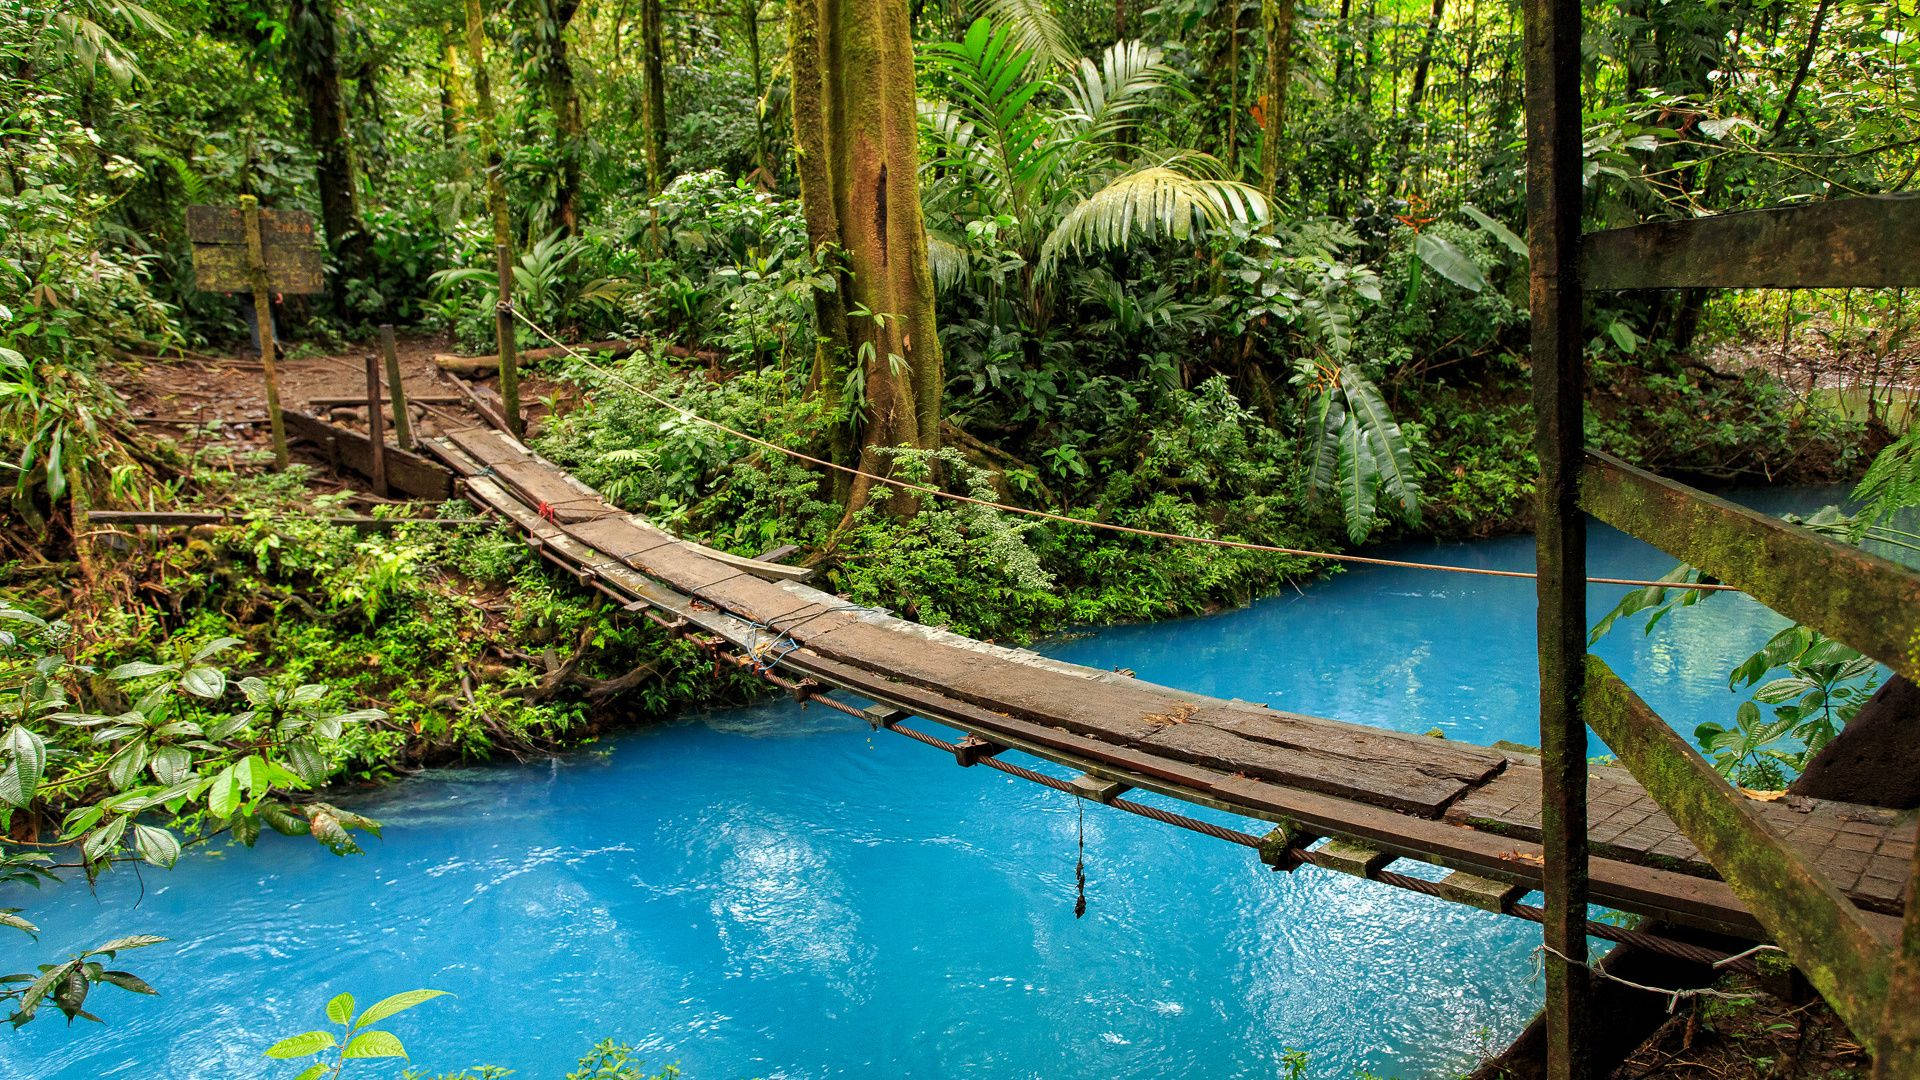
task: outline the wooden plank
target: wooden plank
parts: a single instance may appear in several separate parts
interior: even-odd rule
[[[1438,883],[1444,896],[1453,901],[1496,913],[1506,913],[1524,893],[1523,887],[1510,883],[1456,871],[1449,874]]]
[[[204,291],[237,292],[249,290],[252,282],[243,215],[239,207],[189,206],[186,223],[192,248],[196,288]],[[315,294],[324,292],[324,273],[311,215],[302,211],[261,210],[260,217],[264,261],[270,291],[287,294]]]
[[[369,475],[372,464],[371,442],[366,435],[327,422],[309,414],[291,410],[284,413],[289,434],[326,446],[336,446],[339,463],[363,475]],[[385,460],[388,483],[410,497],[429,499],[445,499],[452,495],[452,472],[414,453],[387,446]]]
[[[1920,574],[1871,553],[1642,470],[1607,455],[1589,451],[1580,484],[1580,504],[1602,520],[1742,590],[1774,610],[1845,643],[1913,679],[1920,679]]]
[[[1857,197],[1682,220],[1654,222],[1591,234],[1583,239],[1582,279],[1586,290],[1666,289],[1692,287],[1761,288],[1890,288],[1920,285],[1920,198],[1906,194]]]
[[[1911,848],[1915,831],[1914,817],[1897,812],[1798,797],[1771,801],[1747,800],[1771,830],[1835,883],[1857,906],[1892,915],[1902,911],[1904,882],[1865,874],[1870,862],[1865,859],[1848,875],[1839,856],[1851,847],[1875,853],[1870,858],[1897,860]],[[1715,876],[1713,866],[1624,768],[1593,768],[1589,788],[1590,846],[1595,855],[1702,876]],[[1532,841],[1539,839],[1538,768],[1517,762],[1500,776],[1449,806],[1444,818],[1453,823]]]
[[[1295,791],[1177,762],[979,709],[939,694],[827,659],[803,648],[781,665],[880,703],[868,711],[883,722],[920,714],[999,744],[1016,747],[1075,768],[1094,769],[1141,788],[1210,807],[1369,842],[1384,851],[1533,888],[1539,886],[1541,858],[1538,846],[1309,792]],[[1714,931],[1751,936],[1761,931],[1723,883],[1597,859],[1593,871],[1595,902]],[[617,567],[605,573],[624,591],[697,625],[741,641],[757,641],[754,628],[717,610],[697,608],[690,598]],[[504,487],[476,478],[468,493],[483,505],[500,511],[548,547],[568,547],[579,564],[607,560],[509,496]]]
[[[1693,748],[1596,657],[1587,658],[1587,714],[1591,724],[1670,817],[1679,824],[1857,1036],[1870,1039],[1881,1022],[1889,973],[1889,951],[1854,905],[1811,866],[1800,853],[1773,834],[1749,800],[1736,794]]]

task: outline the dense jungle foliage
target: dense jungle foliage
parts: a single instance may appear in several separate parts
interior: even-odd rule
[[[132,861],[169,867],[185,846],[287,831],[347,853],[377,824],[336,807],[327,792],[445,760],[546,752],[619,722],[751,692],[645,622],[622,618],[460,505],[377,510],[412,520],[369,532],[327,523],[348,498],[314,494],[309,471],[136,423],[122,391],[214,354],[248,354],[247,304],[195,286],[185,209],[247,196],[314,215],[325,243],[326,293],[274,299],[281,341],[295,358],[364,349],[381,322],[476,353],[568,342],[645,338],[649,346],[616,361],[554,356],[527,365],[537,448],[659,524],[743,555],[796,543],[833,592],[977,636],[1020,641],[1069,625],[1212,611],[1326,569],[1309,558],[1141,538],[921,496],[769,451],[687,414],[872,475],[1133,529],[1322,550],[1408,536],[1476,537],[1526,528],[1532,492],[1520,26],[1515,0],[1000,0],[888,3],[617,0],[20,0],[0,7],[0,580],[0,882],[10,888]],[[1591,228],[1910,188],[1920,161],[1920,16],[1911,0],[1609,0],[1586,4],[1586,225]],[[1672,476],[1713,483],[1854,481],[1881,455],[1861,510],[1815,520],[1850,540],[1908,544],[1895,515],[1920,497],[1910,389],[1914,304],[1903,294],[1679,292],[1596,300],[1590,313],[1591,444]],[[1798,627],[1732,672],[1728,720],[1698,733],[1724,770],[1749,786],[1780,787],[1865,699],[1872,665]],[[17,1025],[47,1004],[84,1018],[91,986],[153,989],[105,963],[136,936],[0,981]],[[914,213],[861,201],[860,125],[904,118]],[[240,520],[152,541],[89,523],[100,508],[227,508]],[[815,38],[900,22],[913,54],[878,71],[837,70]],[[301,1048],[315,1077],[347,1065],[358,1025],[350,998]],[[1615,613],[1663,615],[1699,596],[1649,589]],[[579,1075],[641,1075],[611,1043]],[[497,254],[509,268],[514,319],[502,314]]]

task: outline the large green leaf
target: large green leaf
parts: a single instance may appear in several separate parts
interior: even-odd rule
[[[1422,232],[1415,236],[1415,250],[1420,259],[1450,281],[1471,292],[1480,292],[1488,287],[1488,280],[1478,266],[1463,252],[1450,242],[1430,232]]]
[[[336,1045],[335,1037],[331,1032],[315,1030],[281,1040],[264,1052],[264,1056],[277,1059],[289,1059],[309,1056]]]
[[[1182,240],[1232,221],[1252,223],[1266,219],[1267,203],[1258,191],[1238,181],[1211,178],[1195,172],[1218,165],[1204,155],[1181,154],[1159,164],[1137,168],[1114,179],[1067,211],[1045,240],[1040,252],[1040,270],[1047,275],[1064,254],[1126,250],[1139,241],[1163,237]]]
[[[429,989],[421,989],[396,994],[384,999],[367,1009],[358,1022],[363,1025],[373,1024],[439,996],[445,996],[448,992]]]
[[[1524,259],[1530,257],[1530,251],[1526,241],[1495,219],[1470,204],[1462,204],[1461,211],[1479,225],[1481,229]]]
[[[1410,448],[1401,430],[1374,384],[1353,364],[1342,368],[1341,381],[1351,413],[1362,428],[1373,451],[1381,483],[1387,493],[1395,499],[1408,521],[1417,523],[1420,511],[1420,491]]]
[[[1338,486],[1350,538],[1356,543],[1364,541],[1370,532],[1376,519],[1375,493],[1378,480],[1372,449],[1361,426],[1349,415],[1339,435],[1339,469]]]
[[[407,1054],[398,1038],[386,1031],[373,1030],[361,1032],[347,1044],[342,1053],[343,1059],[388,1058],[406,1058]]]

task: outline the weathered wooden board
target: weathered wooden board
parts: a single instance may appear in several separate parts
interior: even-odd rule
[[[189,206],[186,220],[189,239],[192,245],[196,288],[204,291],[244,292],[252,289],[243,213],[239,207]],[[301,211],[260,211],[263,251],[269,291],[287,294],[315,294],[324,292],[324,271],[311,215]]]
[[[289,437],[306,439],[313,442],[335,457],[336,463],[364,475],[370,475],[372,466],[372,446],[368,436],[327,422],[309,414],[291,410],[283,413]],[[385,449],[385,467],[389,485],[415,498],[444,499],[451,496],[453,475],[445,468],[417,454],[388,445]]]
[[[1874,910],[1898,914],[1903,894],[1905,868],[1913,850],[1916,829],[1912,816],[1875,808],[1796,797],[1752,804],[1757,812],[1781,839],[1807,854],[1855,902]],[[1595,767],[1591,770],[1588,800],[1591,844],[1595,855],[1703,876],[1715,873],[1706,859],[1624,768]],[[1539,839],[1539,767],[1516,763],[1499,777],[1473,791],[1447,810],[1447,821],[1529,840]]]
[[[1884,558],[1629,465],[1611,456],[1589,451],[1579,484],[1581,506],[1598,518],[1742,590],[1770,608],[1846,643],[1914,680],[1920,680],[1920,574]]]
[[[1795,288],[1886,288],[1920,286],[1920,197],[1901,195],[1862,197],[1642,225],[1590,234],[1582,240],[1582,284],[1588,290],[1663,289],[1689,287]]]

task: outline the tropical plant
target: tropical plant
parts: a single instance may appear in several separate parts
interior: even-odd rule
[[[75,1019],[105,1022],[83,1007],[93,986],[104,984],[139,994],[153,995],[158,993],[140,977],[126,971],[109,969],[104,965],[121,952],[165,942],[165,938],[143,935],[118,938],[55,963],[40,965],[35,972],[0,976],[0,986],[16,987],[0,992],[0,1001],[11,1002],[14,1010],[7,1019],[15,1029],[32,1021],[43,1003],[49,999],[70,1022]]]
[[[1229,223],[1264,220],[1267,204],[1254,187],[1226,178],[1217,160],[1193,151],[1170,151],[1133,160],[1133,150],[1122,140],[1157,93],[1173,91],[1173,72],[1162,63],[1163,51],[1136,41],[1121,41],[1057,77],[1036,69],[1036,54],[1009,29],[979,19],[960,41],[932,46],[924,55],[937,95],[922,106],[922,125],[931,146],[925,183],[930,255],[938,280],[952,285],[978,272],[998,273],[1005,258],[1016,259],[1021,314],[1030,331],[1044,330],[1050,316],[1053,271],[1067,256],[1125,249],[1159,238],[1184,240]],[[994,222],[989,244],[980,245],[979,221]]]
[[[420,989],[395,994],[379,1001],[356,1016],[354,996],[349,993],[341,993],[330,1000],[325,1007],[325,1018],[341,1030],[317,1029],[282,1039],[266,1050],[263,1056],[284,1060],[310,1058],[315,1059],[297,1075],[297,1080],[318,1080],[322,1077],[337,1077],[349,1060],[407,1058],[407,1053],[400,1039],[388,1031],[371,1026],[432,999],[447,995],[444,990]]]
[[[1850,648],[1803,626],[1792,626],[1780,632],[1729,674],[1729,689],[1751,688],[1773,672],[1784,668],[1786,673],[1760,684],[1738,708],[1732,729],[1710,720],[1697,726],[1694,738],[1710,756],[1718,772],[1744,787],[1767,790],[1782,789],[1857,713],[1874,692],[1877,664]],[[1773,717],[1763,718],[1762,705],[1772,707]]]
[[[1313,363],[1304,369],[1302,380],[1314,395],[1311,489],[1316,495],[1332,492],[1338,499],[1351,540],[1363,542],[1379,520],[1380,495],[1385,494],[1394,513],[1410,524],[1418,524],[1420,509],[1420,486],[1409,443],[1377,388],[1356,363],[1332,365]]]

